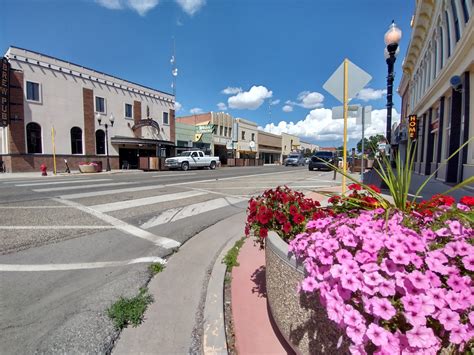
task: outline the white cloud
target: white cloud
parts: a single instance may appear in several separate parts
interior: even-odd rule
[[[283,111],[286,112],[292,112],[293,110],[293,106],[289,105],[284,105],[282,108]]]
[[[280,99],[275,99],[277,100],[271,100],[270,103],[271,106],[278,105],[280,103]]]
[[[222,111],[228,110],[227,109],[227,107],[225,103],[221,102],[220,101],[217,105],[218,109]]]
[[[297,96],[297,102],[291,101],[287,101],[286,104],[291,105],[296,105],[304,108],[311,109],[315,108],[322,107],[322,103],[324,100],[324,95],[321,94],[317,92],[303,91]]]
[[[182,9],[186,13],[191,16],[193,15],[198,11],[206,4],[206,0],[176,0],[176,1]]]
[[[181,110],[182,109],[182,105],[178,102],[176,100],[175,105],[175,112],[177,112]]]
[[[232,87],[227,87],[221,91],[222,94],[231,95],[236,94],[242,92],[242,88]]]
[[[271,98],[273,93],[264,86],[252,86],[249,91],[243,92],[239,92],[237,95],[229,97],[228,101],[228,105],[230,108],[243,109],[247,109],[254,110],[260,107],[263,103],[266,98]]]
[[[145,16],[147,12],[151,10],[159,4],[159,0],[96,0],[97,3],[109,9],[119,10],[120,9],[129,8],[137,12],[140,16]]]
[[[201,108],[197,107],[196,108],[192,108],[189,112],[192,114],[198,114],[203,113],[203,110]]]
[[[274,123],[268,124],[264,127],[265,131],[277,134],[286,133],[294,134],[303,137],[310,137],[317,141],[333,141],[338,140],[342,142],[343,134],[343,127],[344,123],[342,119],[332,120],[332,110],[325,108],[315,108],[305,118],[295,123],[291,122],[281,121],[276,125]],[[386,125],[386,108],[379,110],[372,110],[371,124],[365,127],[365,136],[368,137],[372,135],[385,133]],[[348,139],[361,139],[361,126],[356,125],[356,118],[348,118]],[[392,116],[395,120],[399,118],[399,113],[394,110]]]
[[[357,94],[355,98],[364,101],[368,102],[366,101],[376,100],[382,98],[385,94],[386,96],[387,90],[385,89],[377,89],[375,90],[371,88],[364,88]]]

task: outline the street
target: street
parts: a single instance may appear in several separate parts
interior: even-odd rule
[[[148,264],[166,259],[191,237],[221,220],[245,210],[249,197],[280,185],[286,185],[300,191],[319,190],[341,183],[333,180],[333,172],[310,171],[306,168],[267,166],[264,167],[224,168],[213,170],[201,170],[157,172],[131,172],[0,180],[0,311],[2,316],[0,341],[3,353],[109,352],[117,333],[105,310],[121,296],[128,297],[134,296],[149,281]]]

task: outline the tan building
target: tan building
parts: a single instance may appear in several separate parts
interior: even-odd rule
[[[238,127],[237,145],[236,152],[236,158],[257,159],[259,158],[258,153],[258,125],[251,121],[246,120],[242,118],[236,118],[236,122]]]
[[[209,112],[207,113],[199,114],[187,116],[177,117],[176,122],[197,126],[198,125],[214,125],[214,130],[212,135],[211,150],[211,154],[219,157],[222,164],[226,164],[228,156],[232,150],[232,134],[234,119],[230,114],[223,112]],[[197,144],[202,139],[198,132],[195,141]]]
[[[282,139],[282,163],[290,153],[295,151],[299,151],[301,148],[300,138],[297,136],[285,133],[281,133]]]
[[[474,25],[472,0],[442,0],[438,1],[417,0],[415,13],[412,23],[412,31],[410,43],[403,65],[403,77],[398,91],[402,99],[402,119],[399,131],[400,151],[406,146],[408,135],[407,125],[410,115],[412,120],[413,138],[417,143],[417,149],[414,168],[417,173],[429,175],[439,168],[435,178],[452,183],[456,183],[474,175],[474,143],[470,144],[448,162],[447,158],[474,134],[474,115],[472,111],[474,99],[471,88],[474,82]]]
[[[300,150],[304,153],[309,153],[307,152],[313,153],[319,150],[319,146],[315,144],[307,142],[301,141],[300,142]]]
[[[263,160],[263,164],[281,164],[282,146],[282,136],[259,130],[258,133],[258,145],[259,159]]]

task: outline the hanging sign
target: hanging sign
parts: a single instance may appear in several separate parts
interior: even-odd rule
[[[10,86],[9,80],[10,64],[6,58],[2,58],[1,62],[0,75],[0,126],[7,126],[9,121],[9,90]]]
[[[137,129],[145,126],[149,126],[154,128],[158,130],[159,131],[160,129],[159,124],[155,121],[152,119],[143,119],[141,120],[140,120],[132,126],[132,130],[137,130]]]
[[[210,125],[196,125],[196,133],[201,133],[199,134],[208,133],[212,133],[214,129],[214,125],[212,124],[208,124]]]
[[[417,127],[417,115],[409,115],[408,122],[408,132],[410,139],[416,139]]]

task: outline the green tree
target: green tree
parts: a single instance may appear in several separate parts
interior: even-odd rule
[[[367,140],[367,138],[364,138],[364,147],[369,156],[374,156],[377,147],[380,142],[385,141],[385,136],[380,134],[378,134],[374,136],[370,136]],[[357,144],[357,150],[358,152],[362,152],[362,138]]]

